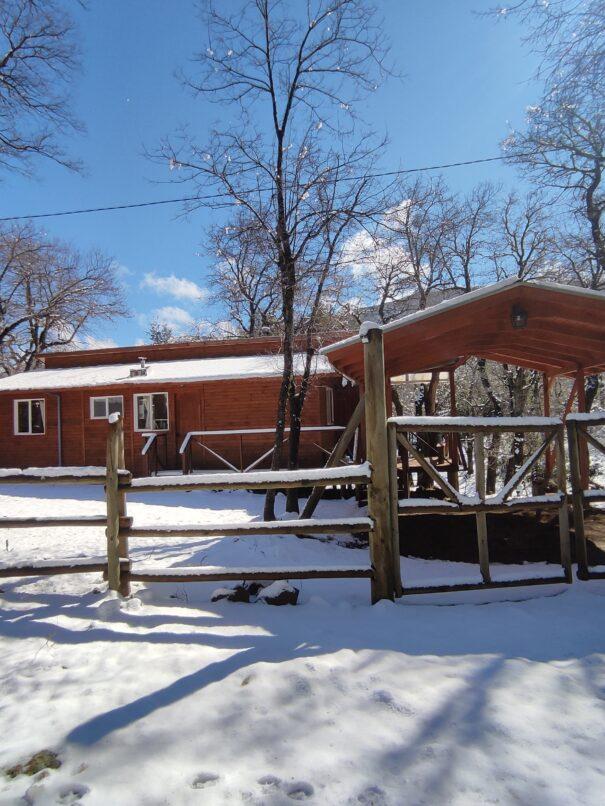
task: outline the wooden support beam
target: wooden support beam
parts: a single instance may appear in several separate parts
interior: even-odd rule
[[[476,522],[478,546],[480,568],[483,581],[486,585],[491,582],[489,563],[489,552],[488,548],[486,515],[483,511],[476,514]],[[482,434],[476,434],[474,438],[475,468],[475,473],[477,492],[481,500],[484,501],[486,496],[486,474],[485,457],[484,438]]]
[[[335,446],[325,464],[325,468],[330,468],[336,466],[344,456],[347,448],[358,428],[362,418],[365,408],[365,396],[362,394],[348,423],[344,430],[341,434]],[[310,518],[314,512],[325,488],[316,485],[312,490],[301,515],[302,519]]]
[[[582,436],[598,451],[605,454],[605,445],[592,434],[588,432],[587,428],[580,424],[580,431],[582,432]]]
[[[398,455],[397,434],[395,426],[389,425],[387,430],[388,442],[388,453],[390,484],[390,501],[391,525],[393,544],[393,565],[395,597],[401,597],[402,591],[399,526],[398,485]]]
[[[441,489],[448,499],[457,503],[461,503],[460,496],[453,486],[443,478],[440,474],[426,458],[417,450],[403,433],[397,433],[397,439],[418,462],[420,466]]]
[[[541,444],[525,461],[518,469],[505,486],[500,493],[500,497],[502,501],[506,501],[518,486],[531,468],[538,460],[544,451],[546,451],[558,432],[554,431],[547,435]]]
[[[368,330],[363,337],[364,348],[365,414],[367,457],[372,466],[372,480],[368,488],[368,512],[375,526],[370,533],[370,552],[374,572],[372,580],[372,602],[394,598],[394,570],[392,523],[390,508],[388,449],[386,418],[387,413],[386,400],[383,336],[381,329],[377,326]]]
[[[572,491],[576,562],[578,566],[578,578],[582,580],[588,579],[588,565],[584,518],[584,499],[580,465],[580,450],[577,424],[572,421],[567,421],[567,430]]]
[[[578,438],[580,470],[580,474],[582,485],[582,489],[588,489],[589,479],[589,460],[588,447],[581,431],[577,431]],[[586,413],[586,401],[584,379],[584,372],[582,368],[579,368],[576,374],[578,413]]]
[[[567,500],[567,487],[565,453],[565,440],[563,427],[557,430],[556,443],[556,457],[557,481],[559,490],[562,494],[562,501],[559,510],[559,528],[560,550],[561,563],[566,577],[567,582],[572,582],[571,552],[570,547],[569,516],[569,510]]]
[[[549,417],[551,416],[551,389],[553,377],[543,372],[542,377],[543,405],[543,412],[544,416]],[[545,482],[547,483],[552,478],[555,461],[555,453],[549,445],[546,453],[545,460]]]
[[[447,436],[449,447],[449,456],[452,466],[448,473],[448,480],[454,489],[459,490],[459,453],[460,435],[450,432]],[[457,416],[456,384],[455,383],[455,369],[450,369],[448,373],[450,400],[450,416]]]

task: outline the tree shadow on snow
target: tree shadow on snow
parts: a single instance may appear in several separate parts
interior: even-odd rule
[[[507,661],[518,659],[540,662],[588,657],[605,650],[605,619],[596,610],[590,628],[578,629],[579,614],[587,612],[586,598],[566,601],[567,592],[558,598],[476,606],[434,607],[381,603],[376,607],[306,603],[294,608],[272,608],[263,604],[247,605],[222,603],[217,605],[173,603],[179,613],[132,611],[112,599],[99,605],[95,595],[43,594],[22,590],[23,582],[4,587],[7,606],[0,613],[0,635],[13,639],[44,638],[58,644],[79,645],[95,642],[120,643],[210,647],[231,654],[211,662],[155,691],[108,710],[77,726],[67,736],[68,741],[87,747],[106,737],[259,662],[274,664],[344,651],[397,653],[404,656],[458,657],[472,655],[478,660],[459,691],[431,710],[412,738],[400,746],[381,752],[380,763],[398,773],[422,761],[428,748],[442,738],[452,751],[433,762],[439,774],[431,777],[432,794],[438,798],[444,781],[453,771],[460,753],[477,742],[486,732],[485,709],[487,699]],[[596,694],[603,698],[603,692],[588,665],[584,670]],[[196,627],[186,632],[172,632],[169,627],[174,624]],[[359,668],[372,661],[361,654]],[[20,607],[9,608],[12,597]],[[82,629],[82,619],[89,621],[88,629]]]

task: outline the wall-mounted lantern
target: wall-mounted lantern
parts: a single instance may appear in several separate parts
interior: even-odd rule
[[[518,304],[513,304],[511,311],[511,321],[513,329],[521,329],[526,327],[527,323],[527,311]]]

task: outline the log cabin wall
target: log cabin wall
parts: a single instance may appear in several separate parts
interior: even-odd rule
[[[90,417],[90,398],[119,395],[124,397],[125,464],[136,476],[147,473],[147,461],[140,453],[145,440],[134,427],[134,395],[138,393],[168,392],[169,428],[158,439],[159,459],[166,468],[180,468],[179,448],[188,430],[231,430],[251,428],[273,428],[280,378],[269,378],[171,384],[122,384],[118,386],[70,389],[53,392],[4,392],[0,394],[0,420],[1,426],[0,467],[8,467],[105,465],[107,421]],[[357,399],[357,388],[343,387],[339,376],[328,375],[315,377],[305,405],[303,425],[329,425],[328,388],[332,390],[335,425],[345,425]],[[205,443],[239,468],[241,461],[245,467],[271,447],[272,435],[250,435],[241,440],[234,436],[205,437]],[[14,401],[22,399],[43,399],[45,403],[45,434],[14,434]],[[324,466],[326,455],[313,442],[330,451],[338,435],[328,433],[304,434],[301,449],[301,466]],[[217,469],[225,466],[196,444],[193,449],[193,468]],[[59,459],[58,396],[61,402],[61,455]],[[258,467],[268,466],[268,460]]]

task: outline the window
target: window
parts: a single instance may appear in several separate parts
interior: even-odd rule
[[[15,434],[22,435],[41,434],[45,434],[45,401],[42,399],[34,399],[30,400],[16,400],[14,403],[14,428]]]
[[[334,424],[334,398],[333,389],[327,386],[326,391],[326,423],[330,425]]]
[[[116,413],[123,414],[123,396],[111,396],[109,397],[90,397],[90,415],[91,419],[107,419],[110,414]]]
[[[152,430],[157,431],[164,430],[168,430],[168,397],[167,393],[154,393],[134,395],[135,430],[139,431]]]

